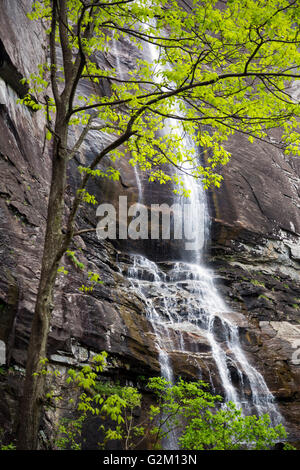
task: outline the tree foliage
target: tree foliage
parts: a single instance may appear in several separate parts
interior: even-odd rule
[[[53,445],[58,449],[66,449],[81,450],[83,441],[83,426],[93,416],[99,417],[98,433],[99,437],[98,448],[105,449],[108,443],[119,442],[124,450],[135,449],[147,441],[151,448],[158,449],[172,436],[175,445],[186,450],[235,450],[239,449],[262,450],[272,449],[278,440],[286,440],[287,434],[282,424],[272,427],[269,415],[257,417],[256,415],[246,416],[232,402],[222,403],[222,396],[212,395],[208,390],[208,385],[202,381],[190,382],[179,379],[175,385],[161,377],[150,378],[144,387],[145,391],[152,394],[154,399],[146,405],[140,392],[136,387],[115,385],[101,381],[101,373],[105,367],[107,354],[104,352],[92,358],[91,364],[84,365],[81,369],[69,369],[65,394],[70,396],[71,387],[76,391],[77,399],[70,398],[65,406],[67,411],[72,412],[72,417],[61,419]],[[63,395],[55,396],[53,391],[47,393],[48,406],[57,407],[63,400]],[[47,375],[57,375],[58,371],[48,368],[45,360],[43,373]]]
[[[271,450],[279,439],[285,439],[287,435],[282,425],[272,427],[270,418],[267,414],[259,417],[255,415],[247,416],[243,416],[241,410],[236,408],[233,403],[227,403],[224,408],[215,413],[210,410],[205,410],[201,417],[197,416],[192,419],[179,440],[181,447],[185,449],[196,450],[237,450],[241,449],[260,450]]]
[[[35,1],[31,18],[43,20],[53,44],[50,62],[40,67],[40,74],[30,78],[31,92],[39,102],[31,105],[43,107],[49,120],[54,123],[57,108],[70,86],[66,118],[71,126],[84,125],[83,137],[92,131],[113,135],[113,141],[95,159],[89,168],[80,170],[86,174],[118,178],[118,172],[111,165],[105,173],[95,168],[104,154],[108,154],[112,162],[131,151],[131,163],[149,172],[151,180],[165,181],[173,178],[163,170],[165,162],[183,169],[186,160],[192,160],[192,174],[203,179],[205,185],[220,183],[220,176],[217,172],[219,165],[226,164],[230,156],[223,143],[236,131],[246,134],[251,142],[255,138],[268,141],[268,130],[279,126],[283,129],[280,146],[288,153],[298,151],[298,132],[299,104],[292,92],[294,81],[299,78],[299,3],[285,0],[243,0],[223,2],[222,8],[217,8],[215,0],[202,0],[193,3],[190,9],[183,9],[176,1],[134,0],[103,2],[82,0],[56,1]],[[116,65],[103,67],[103,62],[97,59],[99,54],[109,54],[114,44],[124,40],[122,47],[141,49],[125,74]],[[194,146],[211,150],[206,166],[201,165],[183,142],[184,134],[189,134]],[[89,95],[75,95],[81,80],[89,80],[92,84]],[[110,96],[100,96],[98,84],[105,79],[110,85]],[[52,85],[53,97],[45,102],[44,95],[48,86]],[[56,49],[62,49],[63,64],[57,62]],[[70,159],[78,148],[79,140],[66,156]],[[162,131],[166,126],[174,128],[168,135]],[[48,136],[55,132],[49,121]],[[59,24],[64,21],[65,28]]]

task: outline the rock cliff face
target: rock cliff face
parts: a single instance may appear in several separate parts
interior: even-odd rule
[[[245,315],[252,327],[245,334],[245,342],[256,358],[256,363],[262,372],[269,387],[277,398],[287,420],[296,427],[299,420],[299,363],[298,359],[299,331],[299,290],[300,286],[299,265],[300,222],[299,201],[299,155],[287,158],[273,145],[278,138],[275,133],[270,139],[270,145],[261,142],[250,145],[244,136],[235,136],[228,146],[232,154],[232,159],[223,171],[224,183],[221,188],[210,192],[210,202],[212,218],[212,236],[209,260],[219,277],[219,287],[232,309],[237,310]]]
[[[249,360],[263,375],[269,388],[276,398],[294,440],[299,440],[300,392],[300,230],[299,196],[300,164],[299,155],[287,159],[274,146],[261,143],[251,144],[242,136],[235,136],[229,144],[233,159],[223,170],[224,181],[220,190],[210,190],[208,195],[211,218],[211,240],[205,261],[215,271],[215,282],[231,310],[239,329],[240,341]],[[14,1],[0,0],[1,13],[0,20],[0,223],[1,227],[0,330],[1,347],[5,344],[6,362],[0,375],[1,398],[0,407],[0,425],[7,433],[7,440],[13,434],[31,321],[39,274],[51,163],[45,137],[43,117],[17,104],[16,99],[26,92],[18,80],[35,71],[45,55],[42,31],[25,17],[32,1],[28,0]],[[93,233],[75,238],[73,247],[88,270],[99,272],[103,281],[91,294],[84,294],[77,289],[86,281],[85,274],[75,268],[67,256],[62,263],[71,271],[68,276],[58,275],[48,354],[53,363],[61,369],[87,361],[93,352],[108,350],[110,355],[106,376],[126,382],[139,383],[139,377],[157,375],[160,371],[154,328],[147,317],[145,301],[133,288],[126,275],[132,264],[132,245],[114,246],[108,242],[100,242]],[[175,348],[170,356],[175,375],[191,378],[198,377],[200,368],[203,379],[213,383],[216,391],[223,393],[209,344],[197,331],[183,331],[185,351]],[[121,162],[121,180],[114,183],[93,182],[91,189],[99,201],[116,201],[119,195],[127,195],[129,203],[137,201],[138,185],[134,169],[125,161]],[[162,267],[167,273],[170,268],[167,245],[150,245],[135,247],[154,259],[163,261]],[[149,185],[144,177],[142,184],[145,198],[152,201],[168,202],[168,190],[162,193],[160,185]],[[85,143],[78,159],[87,163],[102,144],[100,137],[91,136]],[[112,50],[108,58],[113,64],[119,51],[119,60],[124,67],[130,67],[130,57],[124,44],[122,51]],[[79,227],[96,222],[93,210],[82,210],[79,219]],[[186,285],[175,291],[179,305],[193,300]],[[74,165],[70,169],[67,199],[71,195],[78,176]],[[154,285],[148,294],[159,305],[165,292],[157,292]],[[44,420],[44,431],[48,432],[55,417],[49,413]],[[108,92],[104,83],[99,88],[99,94]],[[173,344],[179,341],[178,332],[174,331]],[[271,139],[276,143],[276,132]],[[220,344],[225,338],[219,337]]]

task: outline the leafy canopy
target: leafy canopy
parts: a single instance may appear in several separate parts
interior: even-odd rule
[[[219,166],[227,163],[230,155],[224,146],[229,137],[237,131],[247,135],[251,142],[255,139],[269,141],[268,131],[279,126],[282,130],[279,145],[287,154],[298,151],[299,103],[293,92],[300,62],[299,39],[300,4],[295,0],[229,0],[217,8],[217,0],[201,0],[193,2],[191,8],[184,8],[172,0],[42,0],[34,2],[30,17],[42,21],[49,35],[50,53],[49,62],[40,66],[38,75],[33,75],[28,79],[31,89],[24,101],[35,108],[43,108],[48,120],[47,138],[51,139],[55,132],[52,126],[59,105],[68,96],[66,118],[71,127],[78,126],[83,129],[81,136],[66,153],[66,158],[73,158],[88,132],[101,132],[110,137],[109,143],[99,154],[88,168],[81,168],[82,174],[116,179],[119,175],[113,162],[131,152],[130,163],[148,171],[150,180],[157,180],[164,183],[172,178],[176,184],[184,186],[177,172],[171,177],[165,170],[165,165],[170,164],[179,169],[186,169],[197,178],[202,178],[205,186],[220,184]],[[127,49],[131,62],[126,68],[112,53],[118,44],[118,50]],[[196,152],[190,149],[199,147],[207,149],[205,167],[197,161]],[[96,168],[101,159],[109,154],[112,164],[104,173]],[[80,95],[78,86],[84,79],[92,83],[84,95]],[[101,94],[99,84],[109,84],[109,93]],[[185,135],[190,135],[190,146],[186,145]],[[57,59],[59,48],[62,56],[61,64]],[[51,90],[45,100],[45,93],[51,85]]]

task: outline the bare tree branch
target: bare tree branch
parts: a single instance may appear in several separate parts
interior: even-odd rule
[[[52,90],[54,98],[56,103],[60,103],[60,98],[58,89],[57,80],[57,66],[56,49],[55,36],[56,32],[57,16],[57,0],[53,0],[52,9],[51,27],[49,41],[50,39],[50,77]]]

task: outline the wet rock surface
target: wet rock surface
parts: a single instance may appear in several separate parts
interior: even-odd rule
[[[287,157],[279,150],[269,145],[261,143],[250,146],[245,137],[235,136],[228,146],[233,155],[230,163],[223,169],[224,183],[220,189],[210,191],[210,205],[212,217],[210,250],[207,260],[217,275],[217,283],[220,291],[232,309],[243,313],[251,326],[249,330],[245,330],[241,339],[246,350],[253,354],[253,363],[262,373],[270,389],[278,400],[283,414],[291,424],[294,432],[299,432],[299,380],[300,364],[298,360],[300,312],[300,267],[298,253],[300,244],[299,205],[299,188],[300,160],[298,155]],[[276,132],[270,140],[276,142]]]

